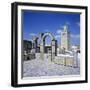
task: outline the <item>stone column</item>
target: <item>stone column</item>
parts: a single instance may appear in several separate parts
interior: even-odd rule
[[[57,40],[55,40],[55,56],[57,56]]]
[[[38,37],[34,36],[36,37],[33,37],[33,46],[32,47],[35,53],[39,52],[38,51]]]
[[[35,49],[34,44],[35,44],[33,39],[32,46],[32,53],[35,53]]]
[[[43,61],[44,59],[44,54],[45,44],[45,40],[42,40],[40,46],[40,53],[41,55],[40,56]]]
[[[56,53],[56,41],[54,40],[52,40],[51,47],[52,48],[51,55],[51,60],[53,61],[55,57]]]
[[[38,38],[36,38],[34,42],[35,42],[35,46],[34,46],[36,54],[38,51]]]

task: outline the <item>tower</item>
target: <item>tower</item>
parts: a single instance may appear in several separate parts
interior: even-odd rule
[[[70,34],[68,25],[66,25],[63,27],[63,31],[61,33],[61,49],[64,50],[70,50]]]

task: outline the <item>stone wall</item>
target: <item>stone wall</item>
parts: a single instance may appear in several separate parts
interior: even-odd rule
[[[68,66],[74,66],[74,58],[72,57],[66,57],[60,56],[56,56],[54,60],[54,63],[63,65]]]

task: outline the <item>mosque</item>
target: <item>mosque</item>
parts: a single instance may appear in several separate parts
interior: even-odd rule
[[[38,36],[33,37],[33,40],[29,42],[30,41],[25,41],[23,47],[24,45],[24,60],[32,60],[36,59],[39,60],[43,60],[47,59],[51,62],[53,62],[57,64],[61,64],[67,66],[78,67],[78,63],[77,58],[78,58],[78,54],[76,49],[74,50],[72,50],[70,40],[70,33],[68,25],[65,25],[63,28],[62,32],[61,33],[61,44],[59,45],[58,46],[57,41],[54,36],[53,33],[47,32],[38,34],[40,35]],[[52,45],[48,46],[49,45],[45,46],[45,40],[47,36],[48,38],[48,35],[51,39],[51,44]]]

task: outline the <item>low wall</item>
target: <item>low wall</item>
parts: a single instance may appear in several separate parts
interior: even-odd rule
[[[73,56],[71,57],[58,56],[56,56],[54,60],[54,63],[63,65],[68,66],[74,66],[74,60]]]

